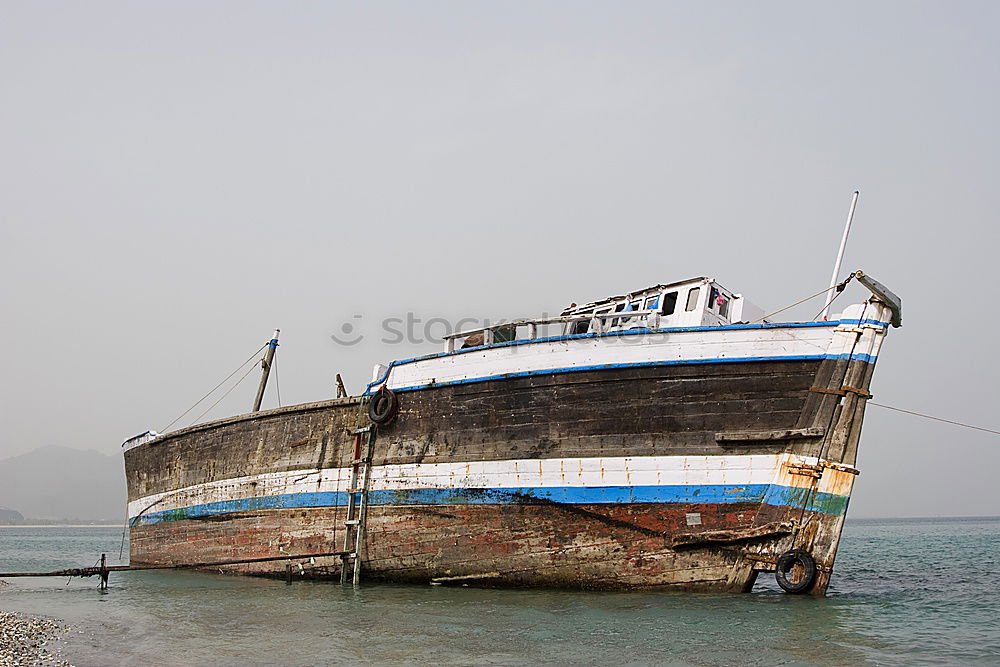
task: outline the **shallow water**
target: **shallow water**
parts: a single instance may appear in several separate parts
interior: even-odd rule
[[[719,665],[740,664],[1000,664],[1000,519],[848,521],[829,595],[822,599],[784,595],[765,574],[751,595],[508,591],[420,586],[370,585],[356,591],[328,583],[284,582],[188,572],[112,573],[110,591],[99,592],[96,579],[8,579],[9,585],[0,585],[0,608],[64,619],[85,632],[68,635],[62,653],[76,665],[152,664],[161,665],[220,664],[440,663],[453,664],[531,664],[538,663]],[[122,529],[106,527],[0,527],[0,570],[38,570],[91,565],[103,550],[117,563]]]

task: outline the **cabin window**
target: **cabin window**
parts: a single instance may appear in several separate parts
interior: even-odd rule
[[[494,343],[510,342],[515,340],[517,336],[517,329],[516,325],[506,325],[508,326],[499,327],[492,330]]]
[[[628,309],[632,311],[637,311],[641,309],[642,305],[642,301],[643,300],[640,299],[631,301],[628,305]],[[629,318],[634,320],[638,318],[636,318]]]
[[[690,289],[688,293],[685,311],[692,311],[696,308],[698,301],[700,291],[700,287],[696,287]]]
[[[631,312],[639,310],[641,306],[642,302],[641,300],[633,300],[624,304],[624,311]],[[624,325],[636,320],[639,318],[633,317],[623,317],[620,324]]]
[[[647,297],[644,306],[644,310],[654,310],[657,308],[659,300],[659,295],[655,296]]]
[[[721,316],[728,319],[728,315],[730,300],[723,295],[722,300],[719,311]]]
[[[718,308],[719,302],[718,298],[719,294],[718,288],[712,287],[710,291],[709,302],[709,308],[714,310]]]
[[[621,312],[624,310],[626,303],[618,303],[614,308],[615,313]],[[612,318],[610,324],[613,327],[618,325],[620,321],[619,318]]]
[[[661,314],[665,316],[674,314],[678,297],[678,292],[674,291],[666,294],[664,297]]]

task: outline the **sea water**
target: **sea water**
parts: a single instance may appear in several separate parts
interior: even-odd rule
[[[356,590],[335,584],[279,581],[180,571],[112,573],[108,592],[98,591],[97,579],[9,579],[0,586],[0,609],[59,618],[75,627],[62,644],[62,655],[77,665],[124,665],[259,664],[290,665],[417,663],[466,664],[674,664],[678,665],[783,664],[1000,664],[1000,519],[929,519],[925,520],[848,520],[828,597],[818,598],[785,595],[765,573],[751,594],[616,593],[370,584]],[[0,570],[42,570],[93,565],[103,551],[117,563],[123,532],[115,527],[0,527]]]

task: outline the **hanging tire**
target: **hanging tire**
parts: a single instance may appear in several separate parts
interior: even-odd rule
[[[390,390],[382,386],[371,398],[368,405],[368,415],[370,420],[374,423],[380,425],[386,425],[393,421],[398,412],[399,406],[399,401],[397,396]]]
[[[785,553],[778,559],[775,571],[775,577],[778,584],[785,592],[792,594],[799,594],[807,592],[813,585],[816,579],[817,571],[815,560],[804,550],[793,550]],[[788,577],[798,567],[797,577],[794,581]]]

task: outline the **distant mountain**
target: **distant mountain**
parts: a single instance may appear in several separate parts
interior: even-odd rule
[[[28,519],[62,519],[84,522],[102,521],[117,522],[122,521],[126,499],[123,459],[119,456],[109,456],[93,450],[80,450],[57,446],[47,446],[22,455],[0,460],[0,506],[12,508]]]

